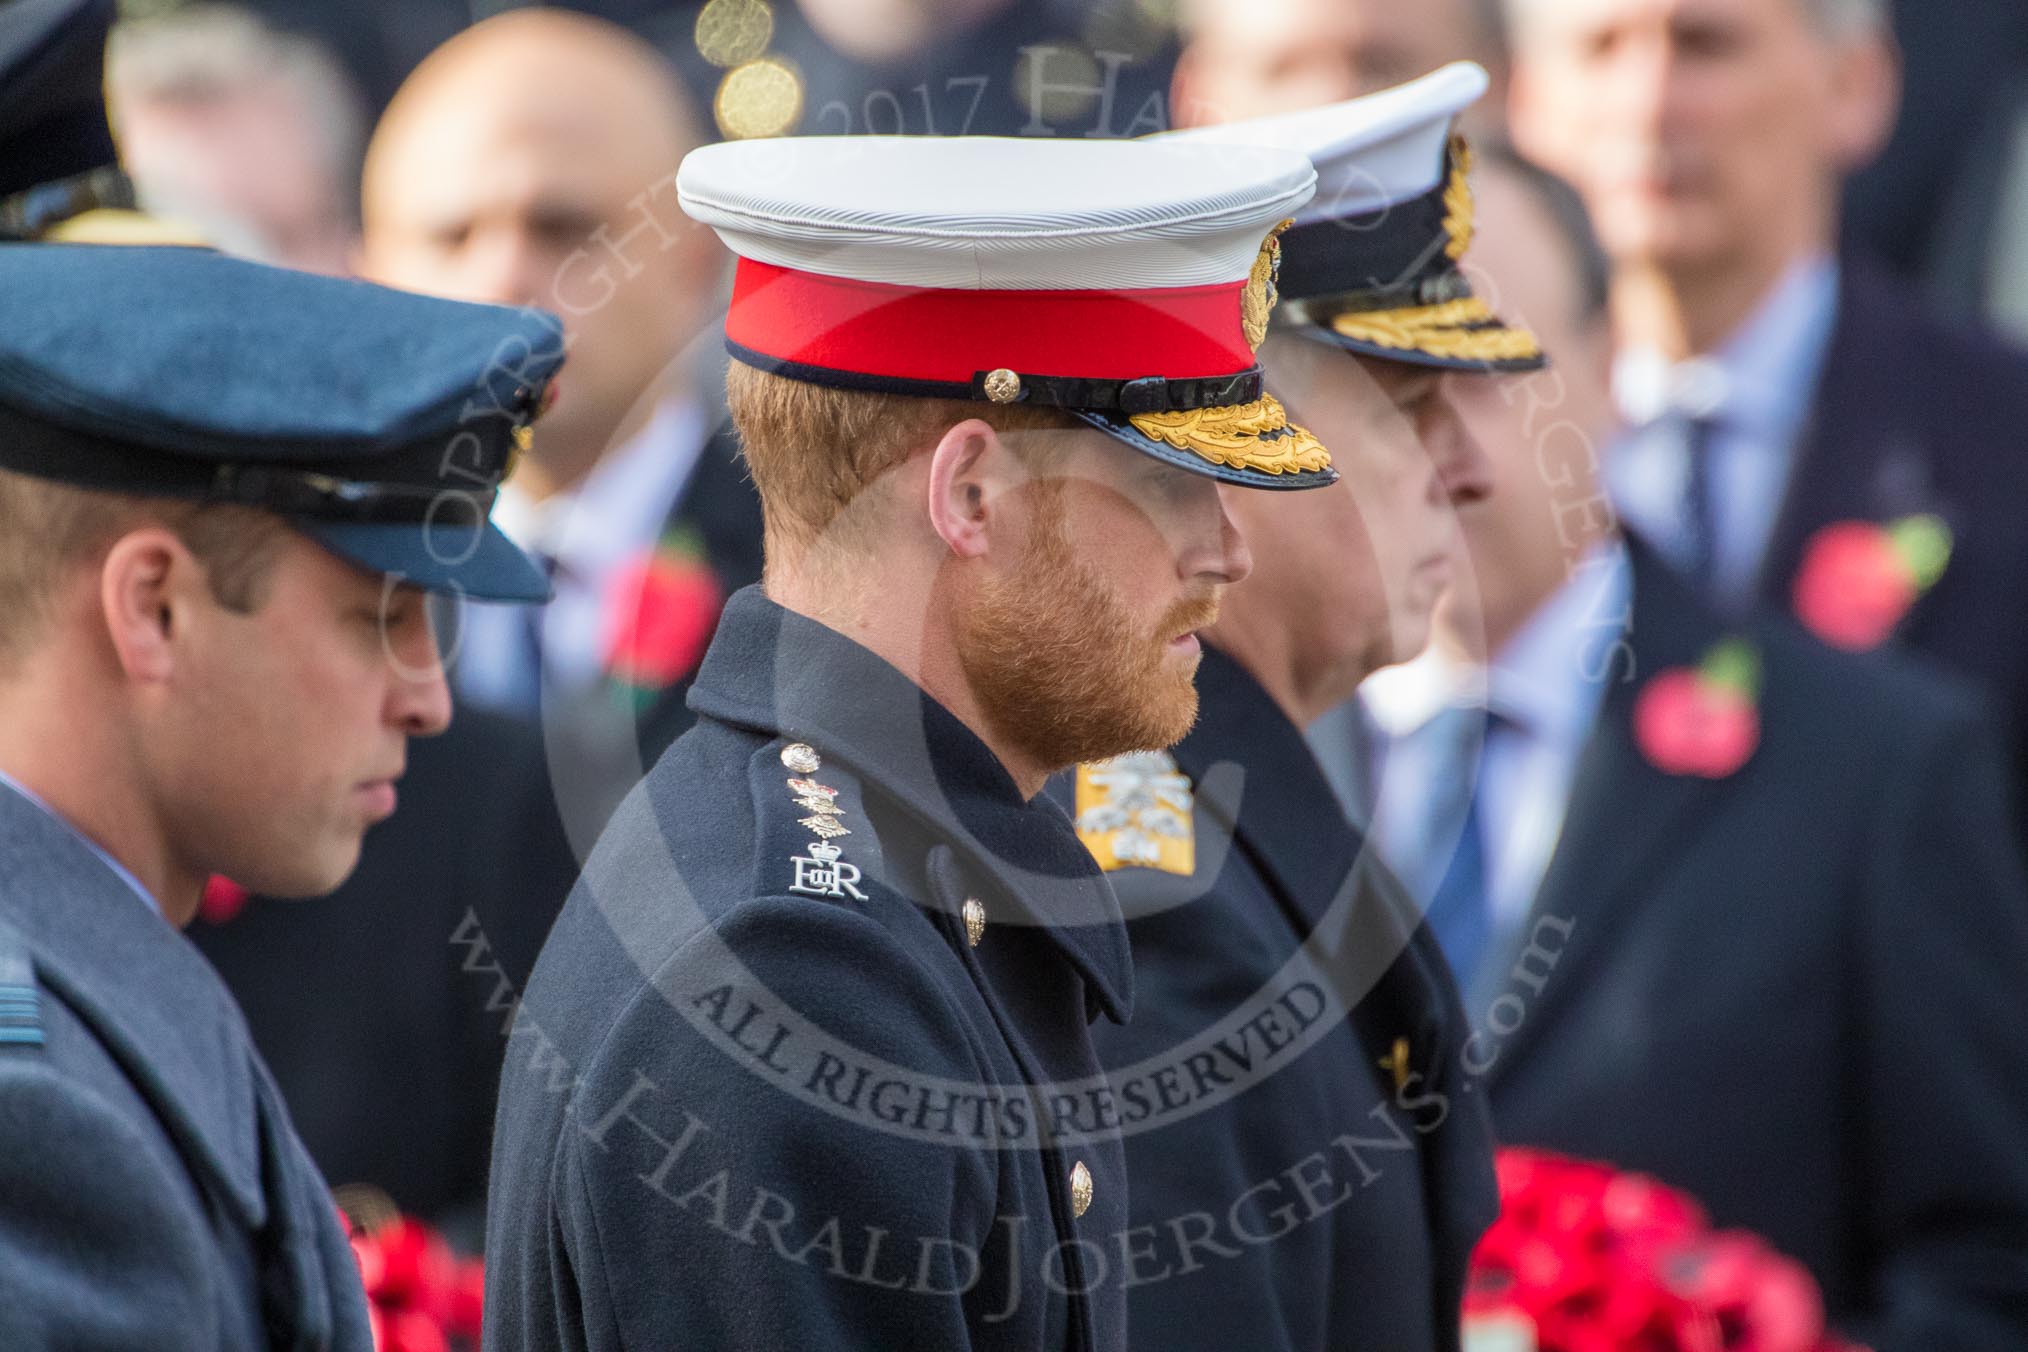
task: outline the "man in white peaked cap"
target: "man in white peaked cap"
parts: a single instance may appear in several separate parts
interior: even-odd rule
[[[677,179],[685,211],[715,228],[739,259],[728,318],[729,404],[766,517],[766,583],[732,597],[689,699],[699,717],[616,814],[550,937],[521,1005],[502,1080],[488,1241],[488,1348],[1120,1348],[1127,1305],[1114,1246],[1129,1214],[1116,1108],[1092,1050],[1089,1022],[1126,1019],[1134,996],[1126,936],[1112,891],[1060,808],[1035,796],[1050,775],[1080,761],[1173,743],[1195,718],[1199,631],[1250,565],[1219,488],[1321,488],[1335,480],[1327,452],[1266,393],[1255,357],[1273,299],[1276,230],[1308,201],[1315,175],[1303,155],[1113,142],[815,138],[724,144],[692,153]]]
[[[1249,530],[1257,565],[1206,637],[1197,727],[1171,751],[1081,767],[1074,779],[1076,826],[1117,889],[1136,960],[1135,1020],[1094,1034],[1119,1099],[1132,1192],[1126,1248],[1135,1254],[1128,1294],[1134,1345],[1147,1348],[1431,1352],[1459,1347],[1461,1299],[1470,1251],[1498,1208],[1486,1111],[1466,1090],[1458,1056],[1469,1032],[1444,957],[1404,892],[1347,819],[1303,733],[1380,665],[1410,656],[1425,643],[1456,526],[1452,503],[1488,491],[1487,463],[1450,406],[1447,382],[1541,364],[1539,347],[1474,296],[1459,265],[1473,229],[1465,150],[1452,124],[1486,86],[1478,67],[1460,64],[1395,90],[1305,112],[1175,134],[1166,141],[1300,149],[1315,161],[1320,192],[1282,237],[1281,304],[1263,355],[1270,389],[1332,428],[1341,480],[1268,522],[1237,494],[1227,507]]]

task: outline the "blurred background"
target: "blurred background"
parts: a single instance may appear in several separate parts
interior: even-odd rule
[[[829,133],[1138,135],[1170,125],[1172,78],[1187,28],[1209,26],[1257,48],[1299,82],[1314,64],[1352,60],[1360,88],[1385,88],[1462,55],[1493,70],[1498,101],[1506,59],[1502,0],[1440,0],[1400,7],[1307,0],[1292,5],[1230,6],[1194,0],[714,0],[701,4],[616,0],[570,7],[633,29],[673,63],[699,122],[720,137]],[[365,133],[422,58],[459,31],[512,6],[427,0],[368,0],[338,7],[309,0],[260,0],[240,8],[162,0],[124,0],[129,59],[116,84],[120,115],[136,127],[123,150],[169,191],[259,193],[292,258],[335,259],[334,234],[350,219]],[[1846,238],[1930,290],[1943,305],[2028,339],[2028,15],[2015,0],[1895,0],[1891,19],[1904,64],[1902,112],[1886,150],[1846,186]],[[170,160],[197,135],[219,140],[250,183],[178,183]],[[284,149],[306,135],[327,162],[307,164]],[[1288,34],[1352,39],[1277,51]],[[155,120],[178,123],[153,146]],[[1500,119],[1489,106],[1479,129]]]

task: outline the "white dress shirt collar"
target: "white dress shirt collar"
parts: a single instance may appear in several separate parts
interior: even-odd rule
[[[1613,392],[1632,429],[1617,441],[1605,461],[1604,477],[1622,519],[1674,564],[1705,576],[1709,599],[1726,610],[1750,605],[1798,453],[1836,318],[1838,269],[1830,258],[1814,258],[1794,265],[1739,330],[1711,355],[1671,365],[1654,352],[1628,351],[1616,358]],[[1710,539],[1697,539],[1698,509],[1689,497],[1702,481]],[[1702,446],[1703,475],[1691,464],[1692,445]]]
[[[1839,266],[1831,256],[1818,254],[1793,263],[1750,316],[1714,352],[1673,363],[1652,347],[1630,347],[1615,356],[1612,388],[1616,404],[1629,425],[1638,427],[1675,411],[1694,418],[1722,417],[1728,427],[1779,441],[1791,437],[1807,411],[1836,314]]]
[[[576,487],[536,502],[510,482],[502,485],[494,510],[493,522],[522,548],[538,550],[557,561],[561,569],[583,580],[601,578],[640,550],[642,541],[652,541],[695,467],[707,431],[704,410],[696,401],[686,399],[661,403],[633,439],[602,458]]]
[[[538,502],[504,484],[492,519],[515,542],[554,561],[555,598],[532,617],[541,629],[544,657],[543,688],[564,694],[593,687],[603,673],[610,620],[609,596],[621,571],[653,547],[694,475],[710,432],[707,409],[693,400],[660,404],[637,436],[602,459],[575,489]],[[534,710],[538,697],[525,630],[532,618],[512,606],[465,606],[456,669],[460,695],[487,706]]]

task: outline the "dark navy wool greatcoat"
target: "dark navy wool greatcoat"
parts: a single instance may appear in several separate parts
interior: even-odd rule
[[[1099,1087],[1088,1022],[1127,1015],[1132,982],[1125,934],[1109,887],[1058,807],[1025,801],[989,748],[885,660],[750,588],[733,597],[689,697],[698,718],[617,812],[537,961],[509,1043],[496,1130],[489,1217],[486,1345],[491,1349],[836,1348],[1120,1349],[1126,1306],[1108,1246],[1127,1216],[1122,1150],[1075,1110]]]

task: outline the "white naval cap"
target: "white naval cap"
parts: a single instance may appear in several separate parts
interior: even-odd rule
[[[1310,158],[1318,174],[1318,189],[1283,239],[1282,322],[1311,336],[1363,354],[1419,364],[1476,371],[1536,369],[1544,362],[1534,335],[1504,324],[1475,296],[1459,266],[1474,231],[1469,148],[1453,128],[1457,115],[1483,95],[1489,84],[1485,71],[1471,62],[1457,62],[1401,86],[1323,107],[1165,134],[1155,140],[1195,145],[1256,146],[1297,151]]]
[[[1263,391],[1256,357],[1274,298],[1275,235],[1313,195],[1316,173],[1301,152],[1152,142],[920,137],[808,137],[722,143],[692,151],[677,173],[679,199],[688,215],[714,228],[738,259],[725,334],[735,359],[777,374],[839,388],[1057,407],[1146,453],[1197,473],[1254,486],[1302,488],[1332,481],[1328,453]]]

